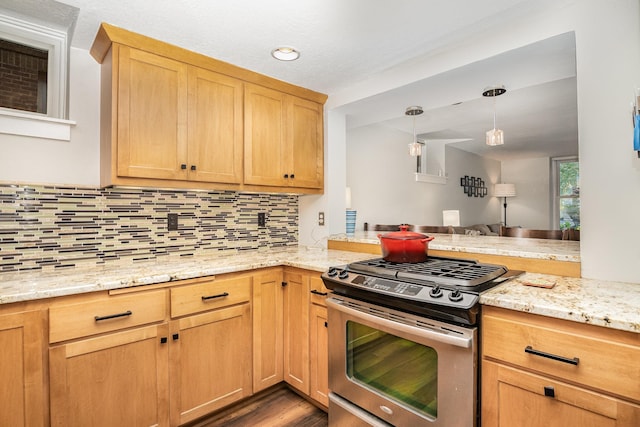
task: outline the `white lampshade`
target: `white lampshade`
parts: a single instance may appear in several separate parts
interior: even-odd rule
[[[515,185],[513,184],[499,183],[500,184],[495,184],[494,191],[494,196],[497,197],[511,197],[516,196],[516,192]]]
[[[443,210],[443,225],[446,226],[460,226],[460,219],[459,210]]]

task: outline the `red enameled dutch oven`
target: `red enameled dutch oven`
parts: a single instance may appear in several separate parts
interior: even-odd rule
[[[409,231],[407,225],[400,226],[401,231],[382,234],[377,235],[381,243],[383,259],[390,262],[403,263],[409,263],[424,262],[427,258],[428,242],[434,239],[434,237],[429,237],[423,234]]]

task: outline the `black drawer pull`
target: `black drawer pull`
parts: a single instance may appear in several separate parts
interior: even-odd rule
[[[326,296],[329,294],[326,292],[321,292],[314,289],[315,290],[311,290],[310,292],[316,295],[322,296]]]
[[[548,353],[533,349],[531,346],[527,346],[524,351],[530,354],[547,358],[565,363],[574,365],[578,365],[580,359],[576,357],[572,359]]]
[[[202,296],[202,301],[206,301],[212,299],[221,298],[229,296],[229,293],[225,292],[224,293],[216,295],[206,296]]]
[[[132,315],[132,311],[128,310],[128,311],[121,313],[103,316],[95,316],[95,320],[96,322],[104,320],[112,319],[116,318],[129,316]]]

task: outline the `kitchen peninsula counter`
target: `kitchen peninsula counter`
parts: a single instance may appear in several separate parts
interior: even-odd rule
[[[510,269],[572,277],[580,277],[580,241],[521,238],[494,236],[471,236],[455,234],[430,234],[435,239],[428,243],[429,255],[473,259],[482,262],[505,265]],[[380,246],[378,236],[381,232],[361,231],[350,237],[345,234],[333,235],[328,238],[328,248],[346,251],[366,252],[380,255]]]

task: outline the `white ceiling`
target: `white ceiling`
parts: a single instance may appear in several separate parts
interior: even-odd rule
[[[407,61],[436,52],[491,28],[501,20],[524,16],[549,2],[535,0],[175,0],[1,0],[0,8],[69,27],[73,33],[72,46],[84,49],[90,48],[100,23],[105,22],[186,48],[273,77],[331,95]],[[521,145],[535,146],[542,153],[539,142],[546,141],[553,146],[569,140],[577,147],[575,87],[575,44],[571,36],[569,52],[565,40],[521,52],[509,52],[491,61],[482,61],[377,97],[347,106],[349,127],[378,122],[411,132],[411,122],[403,115],[408,105],[422,105],[426,111],[420,119],[419,133],[462,134],[477,141],[492,124],[492,105],[489,99],[479,99],[483,88],[492,84],[504,84],[509,91],[497,99],[498,127],[504,129],[506,144],[489,152],[495,158],[503,157]],[[270,56],[271,49],[282,45],[295,47],[301,51],[300,60],[293,62],[278,62]],[[482,153],[485,147],[475,148],[466,143],[459,147]],[[67,21],[78,14],[75,25]],[[451,103],[463,101],[453,108]]]

